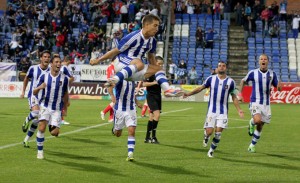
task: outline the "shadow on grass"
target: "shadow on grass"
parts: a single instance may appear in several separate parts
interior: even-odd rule
[[[65,158],[78,160],[79,159],[94,161],[96,161],[100,159],[97,157],[85,156],[73,154],[66,153],[59,151],[61,152],[48,150],[47,149],[46,154],[54,155],[52,156],[58,156],[60,158]]]
[[[72,137],[68,136],[63,136],[63,138],[74,141],[78,142],[91,144],[102,145],[108,145],[112,144],[110,142],[96,141],[91,139],[79,138]]]
[[[263,153],[259,153],[262,154],[273,157],[284,159],[294,161],[300,161],[300,158],[298,157],[294,157],[288,156],[277,154]]]
[[[76,170],[90,172],[106,173],[107,174],[117,176],[126,176],[124,175],[119,173],[114,170],[115,169],[108,168],[105,166],[101,166],[99,162],[94,161],[95,164],[85,164],[82,162],[79,163],[67,161],[57,161],[49,160],[45,159],[47,162],[56,164],[69,167]],[[84,157],[87,158],[89,157]]]
[[[277,164],[267,163],[255,161],[248,161],[235,159],[225,158],[217,158],[219,159],[230,162],[245,164],[252,164],[252,165],[264,167],[269,168],[283,169],[299,171],[300,169],[300,167],[284,164]]]
[[[197,152],[207,152],[208,150],[209,149],[198,148],[194,148],[186,146],[173,145],[165,144],[158,144],[162,146],[163,146],[176,148],[181,149]]]
[[[135,161],[131,163],[135,163],[133,164],[140,166],[147,168],[149,168],[160,171],[167,174],[185,175],[191,175],[199,177],[212,177],[210,176],[202,175],[197,172],[188,171],[181,167],[172,167],[159,165],[153,164],[143,162],[139,162]]]

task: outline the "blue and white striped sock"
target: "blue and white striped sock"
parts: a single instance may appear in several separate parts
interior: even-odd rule
[[[219,142],[220,142],[221,134],[221,132],[216,132],[211,144],[210,151],[214,151],[217,147]]]
[[[163,90],[165,91],[170,89],[170,86],[167,79],[164,71],[158,71],[155,75],[155,79],[158,83],[162,89]]]
[[[121,70],[122,71],[117,72],[115,76],[114,77],[118,82],[122,81],[121,82],[125,79],[130,78],[133,74],[137,72],[137,68],[136,65],[129,65],[125,67]]]
[[[259,139],[260,139],[261,133],[262,132],[260,132],[256,130],[255,129],[252,139],[251,146],[255,146]]]
[[[28,114],[27,119],[29,121],[30,121],[37,117],[39,113],[39,111],[37,110],[33,110],[35,111],[32,111]]]
[[[43,146],[45,138],[44,137],[44,133],[43,133],[39,131],[38,131],[36,136],[38,137],[36,137],[37,141],[37,146],[38,152],[43,152]]]
[[[34,119],[30,127],[29,131],[28,131],[26,136],[24,140],[25,141],[29,141],[30,137],[32,137],[34,133],[38,126],[38,120],[36,119]]]
[[[128,136],[128,153],[131,152],[133,153],[134,152],[135,144],[135,137],[131,136]]]

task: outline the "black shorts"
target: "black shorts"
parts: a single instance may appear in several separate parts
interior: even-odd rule
[[[152,113],[152,111],[154,111],[158,110],[161,111],[162,102],[161,95],[152,95],[148,93],[147,98],[147,100],[148,106]]]

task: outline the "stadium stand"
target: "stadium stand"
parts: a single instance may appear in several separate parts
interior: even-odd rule
[[[225,20],[213,20],[212,15],[204,14],[175,14],[175,22],[173,36],[174,34],[172,53],[172,59],[176,64],[182,59],[186,60],[187,66],[187,70],[189,70],[194,66],[196,66],[196,70],[199,75],[199,81],[201,81],[210,75],[211,73],[209,68],[216,65],[221,60],[226,62],[228,55],[228,22]],[[215,31],[213,39],[214,40],[213,49],[207,48],[196,47],[196,30],[199,25],[203,30],[208,31],[211,27]]]

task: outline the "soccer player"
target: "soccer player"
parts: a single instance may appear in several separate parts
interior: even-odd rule
[[[146,143],[150,143],[159,144],[159,142],[157,139],[156,135],[156,131],[158,124],[159,121],[162,104],[161,88],[160,87],[155,79],[155,74],[144,81],[143,84],[144,87],[147,87],[147,98],[148,106],[151,112],[149,116],[149,119],[147,127],[146,137],[144,142]],[[156,56],[156,64],[161,67],[163,67],[163,58],[159,56]],[[151,132],[152,134],[152,138],[150,138]]]
[[[206,147],[209,139],[213,132],[215,131],[214,137],[211,143],[210,149],[207,154],[208,157],[212,158],[214,152],[218,145],[220,141],[222,131],[228,126],[228,99],[230,94],[234,104],[237,110],[240,117],[242,118],[244,117],[244,113],[240,107],[239,102],[236,95],[235,88],[235,84],[234,80],[227,76],[226,73],[227,68],[225,62],[219,61],[217,70],[218,71],[216,75],[211,75],[205,80],[204,84],[199,87],[188,93],[185,93],[183,97],[185,98],[200,92],[206,88],[210,88],[210,93],[208,105],[208,109],[206,119],[204,125],[205,130],[204,135],[203,146]]]
[[[141,106],[136,100],[135,95],[135,84],[133,81],[129,81],[123,80],[122,82],[118,82],[115,86],[116,92],[116,102],[114,108],[114,122],[113,133],[116,137],[120,137],[122,133],[122,129],[126,126],[128,129],[128,155],[126,160],[129,161],[133,161],[134,159],[133,155],[135,146],[135,131],[137,124],[136,105]],[[112,91],[109,95],[113,95]]]
[[[62,60],[61,72],[68,76],[70,78],[69,82],[72,83],[74,80],[75,79],[71,71],[68,67],[69,66],[71,61],[69,56],[65,56],[63,62]],[[63,110],[63,114],[65,115],[62,115],[61,125],[69,125],[70,123],[64,120],[64,117],[66,114]],[[68,99],[67,107],[71,106],[70,105],[70,99]]]
[[[94,65],[106,60],[115,58],[114,63],[116,74],[113,78],[110,79],[106,85],[107,86],[113,85],[125,79],[130,78],[135,81],[141,81],[155,74],[156,79],[161,87],[165,92],[165,96],[172,97],[181,96],[183,91],[179,90],[171,89],[164,72],[159,66],[155,65],[156,61],[155,62],[156,41],[154,37],[157,33],[160,21],[160,18],[152,14],[147,14],[149,15],[144,16],[142,30],[138,30],[131,33],[121,39],[117,48],[115,48],[105,54],[99,58],[90,60],[90,64]],[[150,63],[149,65],[143,63],[143,58],[147,57]]]
[[[268,68],[269,60],[268,56],[266,54],[262,54],[259,58],[259,68],[249,71],[247,75],[241,80],[240,87],[240,91],[242,92],[244,85],[250,82],[252,83],[252,91],[250,99],[250,103],[249,107],[252,117],[249,123],[248,132],[250,136],[253,136],[250,144],[247,151],[254,153],[255,151],[256,153],[255,146],[260,138],[264,123],[269,124],[271,119],[270,96],[271,86],[276,87],[280,92],[281,88],[281,83],[278,79],[276,73]]]
[[[37,87],[32,91],[35,96],[39,91],[43,89],[44,93],[40,99],[40,106],[41,108],[39,114],[39,123],[37,135],[37,147],[38,151],[37,156],[38,159],[44,159],[43,147],[44,145],[44,135],[47,125],[49,126],[49,130],[52,136],[58,136],[60,126],[62,111],[64,109],[66,113],[67,108],[68,98],[68,87],[70,78],[61,72],[60,73],[61,65],[61,60],[59,56],[55,55],[51,60],[51,68],[50,73],[43,74],[39,79]]]
[[[102,120],[105,120],[105,114],[108,112],[110,112],[110,114],[108,122],[113,122],[113,117],[114,109],[113,111],[114,104],[113,99],[107,107],[106,105],[106,108],[104,110],[100,112],[100,116]],[[111,78],[115,75],[114,68],[114,66],[112,62],[107,68],[106,72],[107,76],[107,79]],[[113,90],[113,87],[112,86],[107,89],[109,90]]]
[[[41,53],[40,60],[40,64],[31,66],[28,71],[24,79],[22,93],[20,97],[24,98],[25,93],[29,80],[31,80],[31,82],[28,94],[28,100],[30,111],[23,124],[22,127],[23,132],[27,134],[23,142],[24,147],[29,147],[29,140],[32,136],[37,128],[38,124],[38,119],[37,119],[39,112],[39,102],[36,97],[32,94],[34,86],[35,87],[36,87],[39,77],[44,73],[46,73],[50,71],[49,63],[50,61],[51,53],[46,50]],[[37,95],[42,95],[42,91]],[[29,126],[30,124],[30,127],[29,131],[27,133]],[[32,121],[32,122],[31,126],[30,121]]]

